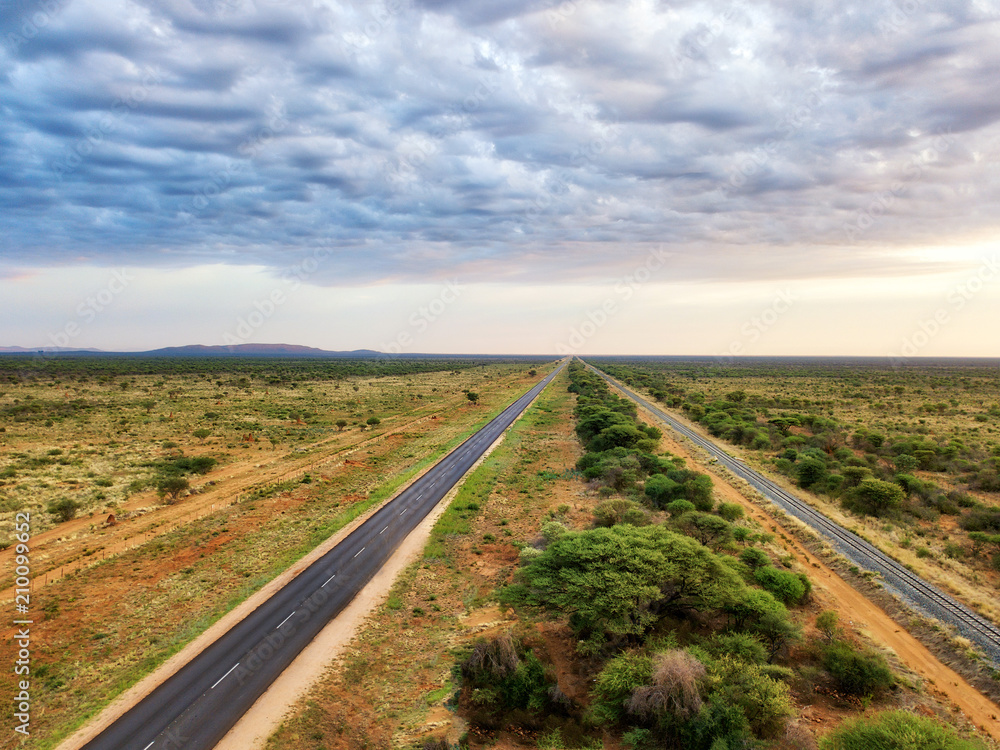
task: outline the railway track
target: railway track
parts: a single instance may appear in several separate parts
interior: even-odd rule
[[[707,452],[728,470],[748,483],[781,508],[815,530],[858,567],[879,573],[887,587],[920,612],[953,626],[963,635],[978,646],[996,667],[1000,667],[1000,627],[951,597],[854,533],[837,524],[794,495],[732,456],[673,417],[596,368],[587,365],[597,374],[663,422]]]

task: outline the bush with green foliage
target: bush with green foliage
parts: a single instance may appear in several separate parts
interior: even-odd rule
[[[732,527],[728,522],[719,516],[699,511],[694,511],[683,515],[676,521],[676,527],[688,536],[692,537],[704,545],[713,549],[718,549],[732,540]]]
[[[719,611],[745,596],[746,584],[712,552],[695,540],[660,526],[619,526],[566,533],[520,570],[523,587],[508,587],[504,594],[507,601],[522,600],[548,610],[569,616],[571,628],[583,636],[595,631],[614,637],[642,636],[668,611],[698,610]]]
[[[752,732],[757,736],[763,738],[776,736],[784,725],[786,719],[793,714],[789,689],[787,685],[764,674],[762,667],[724,655],[710,666],[710,672],[717,682],[713,692],[724,704],[739,707],[746,718]]]
[[[704,644],[704,649],[711,655],[717,658],[727,655],[750,664],[764,664],[767,660],[767,653],[759,638],[753,634],[742,632],[715,632]]]
[[[673,518],[696,510],[695,505],[689,501],[685,500],[674,500],[665,507],[665,510],[670,513]]]
[[[895,678],[885,659],[877,653],[860,651],[847,642],[838,640],[823,647],[823,665],[834,679],[838,687],[842,692],[858,696],[877,696],[895,687]]]
[[[596,526],[609,527],[619,524],[629,524],[635,526],[642,526],[649,523],[648,512],[639,504],[629,499],[618,496],[603,501],[594,508],[594,522]]]
[[[869,515],[880,516],[897,507],[905,500],[904,489],[897,484],[873,478],[865,478],[851,492],[845,504],[852,510]]]
[[[817,458],[808,457],[799,461],[797,465],[797,475],[800,486],[804,488],[809,488],[823,481],[826,477],[828,473],[827,465],[824,461]]]
[[[60,498],[50,503],[47,508],[47,512],[55,517],[58,522],[66,522],[75,517],[78,511],[82,507],[79,502],[69,498]]]
[[[895,710],[880,713],[872,717],[864,716],[847,721],[820,740],[820,750],[986,750],[986,745],[977,740],[961,738],[952,728],[943,725],[932,719],[917,715],[909,711]]]
[[[730,617],[730,623],[735,629],[740,630],[750,628],[767,616],[772,615],[787,618],[787,611],[784,605],[768,592],[753,588],[746,588],[741,595],[734,597],[725,605],[724,610]]]
[[[553,682],[546,673],[545,667],[530,649],[524,650],[508,633],[489,640],[480,640],[473,647],[472,653],[461,665],[461,672],[469,697],[469,702],[475,707],[474,722],[484,726],[503,726],[506,721],[505,717],[510,711],[522,710],[541,712],[549,707],[551,689]]]
[[[758,548],[751,547],[744,550],[740,553],[739,559],[751,568],[755,569],[771,565],[771,560],[767,553]]]
[[[724,519],[731,523],[741,519],[744,515],[744,510],[742,506],[736,503],[720,503],[717,509],[718,514]]]
[[[642,686],[650,683],[653,673],[653,661],[649,655],[635,652],[624,652],[608,661],[596,679],[592,692],[593,699],[591,710],[594,718],[601,723],[616,724],[626,717],[627,705],[634,691]]]
[[[765,566],[757,569],[754,574],[755,581],[764,589],[772,594],[780,601],[787,605],[798,604],[803,600],[807,592],[804,584],[799,576],[793,572],[780,570],[771,566]]]
[[[179,499],[181,493],[189,489],[190,485],[189,481],[183,477],[178,475],[168,475],[160,477],[157,483],[157,492],[160,499],[172,503]]]

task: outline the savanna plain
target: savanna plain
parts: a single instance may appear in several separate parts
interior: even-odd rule
[[[685,748],[689,750],[996,747],[999,708],[985,696],[1000,694],[1000,674],[971,644],[900,610],[864,571],[852,570],[793,524],[574,359],[460,486],[418,557],[385,593],[346,650],[308,691],[292,702],[267,748]],[[50,748],[336,531],[388,498],[555,367],[544,359],[367,360],[57,359],[41,363],[15,357],[0,359],[0,537],[5,607],[13,600],[13,528],[18,513],[32,517],[34,732],[25,747]],[[1000,377],[995,363],[946,361],[890,366],[856,361],[637,359],[586,359],[626,383],[994,621],[1000,620]],[[6,638],[1,659],[12,664],[13,644]],[[14,691],[14,675],[6,671],[2,689]],[[8,727],[0,746],[18,745]]]

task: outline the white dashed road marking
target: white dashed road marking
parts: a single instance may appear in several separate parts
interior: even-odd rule
[[[213,689],[219,684],[234,670],[240,665],[237,663],[224,675],[214,684],[212,685],[210,689]]]

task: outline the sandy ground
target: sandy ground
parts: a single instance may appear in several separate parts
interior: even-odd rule
[[[642,411],[643,420],[665,429],[661,446],[675,455],[685,458],[691,468],[708,473],[712,478],[716,494],[724,501],[738,503],[765,528],[775,532],[786,549],[808,573],[814,585],[813,596],[822,603],[823,608],[836,610],[840,614],[841,622],[894,652],[903,664],[923,679],[927,690],[947,705],[960,712],[981,731],[1000,741],[1000,708],[971,685],[960,675],[941,662],[919,641],[895,622],[882,610],[796,541],[790,531],[768,512],[747,498],[734,486],[713,472],[713,465],[701,459],[701,451],[677,440],[667,426]]]
[[[217,746],[221,750],[245,750],[262,747],[268,737],[280,723],[285,713],[325,671],[349,642],[365,619],[387,596],[395,579],[419,554],[425,545],[435,522],[459,489],[459,483],[408,537],[379,573],[337,618],[333,620],[282,674]],[[120,696],[94,719],[60,744],[56,750],[78,750],[96,736],[288,582],[341,541],[376,511],[382,505],[372,508],[334,535],[221,619],[185,648],[152,673]],[[503,439],[502,435],[469,471],[475,470]],[[410,422],[374,439],[380,439],[415,423]],[[352,447],[351,453],[369,443],[370,439]],[[311,457],[311,465],[330,460]],[[298,465],[291,473],[301,473],[304,467]],[[416,480],[419,475],[400,488],[400,492]],[[279,477],[269,477],[267,481],[279,481]],[[414,421],[422,421],[434,415],[428,415]],[[261,482],[258,472],[255,483]]]

